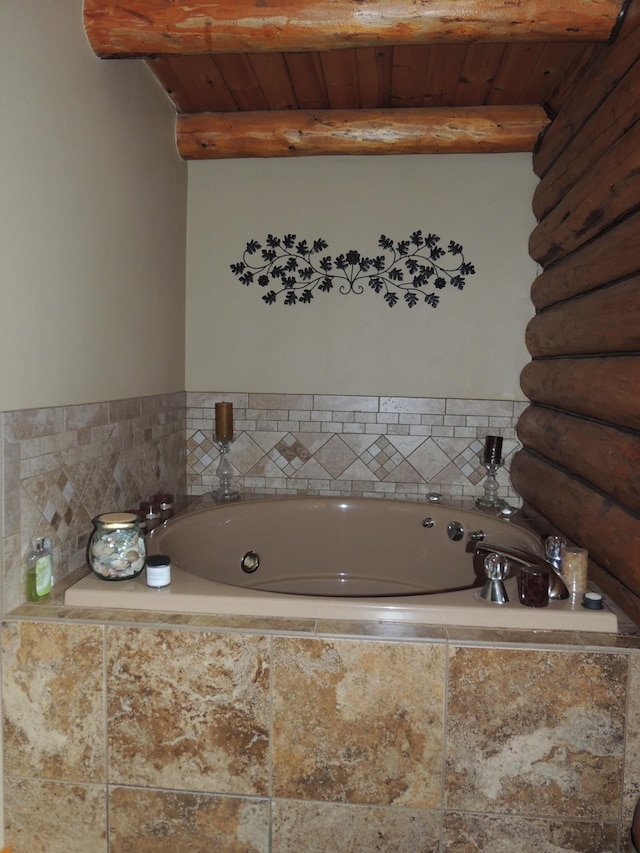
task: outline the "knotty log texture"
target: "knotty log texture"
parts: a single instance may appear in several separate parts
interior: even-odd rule
[[[529,251],[532,257],[544,267],[560,259],[595,237],[611,225],[633,211],[637,207],[640,196],[640,170],[638,166],[638,151],[640,147],[640,123],[636,122],[597,162],[584,178],[565,194],[562,200],[533,231],[529,243]]]
[[[183,54],[272,51],[316,51],[358,46],[417,44],[429,42],[504,41],[607,41],[614,27],[621,7],[620,0],[523,0],[515,4],[501,0],[422,0],[418,3],[401,0],[369,0],[363,3],[352,0],[274,0],[268,3],[251,0],[189,0],[170,2],[163,0],[84,0],[84,20],[88,39],[95,53],[102,57],[143,56],[153,54]]]
[[[580,134],[585,123],[594,112],[598,111],[602,103],[625,76],[632,65],[638,58],[638,43],[640,39],[640,3],[632,2],[628,9],[621,26],[621,30],[613,45],[603,48],[596,61],[592,63],[574,87],[568,100],[545,135],[544,143],[534,155],[533,164],[535,173],[539,176],[543,176],[573,139]]]
[[[579,417],[532,405],[524,411],[517,425],[517,435],[523,445],[610,495],[634,513],[640,514],[640,480],[630,473],[640,470],[640,434],[587,420]]]
[[[517,452],[512,460],[511,477],[514,487],[527,503],[537,509],[570,538],[587,549],[592,557],[636,595],[640,595],[640,520],[611,498],[599,492],[526,450]]]
[[[528,400],[568,412],[575,413],[633,429],[640,429],[640,356],[620,356],[619,357],[585,358],[578,359],[564,358],[535,360],[526,365],[521,374],[521,387]]]
[[[369,110],[271,111],[235,113],[210,113],[179,116],[177,122],[178,151],[185,159],[209,159],[239,157],[267,157],[354,154],[398,154],[508,152],[528,151],[548,120],[541,107],[510,107],[444,108]]]
[[[640,269],[640,213],[635,213],[576,252],[546,270],[534,281],[531,291],[531,298],[536,309],[541,310],[550,305],[586,292],[605,284],[636,274]]]
[[[538,314],[529,322],[526,332],[526,342],[529,352],[534,358],[564,355],[616,353],[640,351],[640,275],[630,280],[552,307]]]
[[[543,219],[587,173],[618,139],[640,119],[640,61],[636,61],[618,85],[595,112],[585,122],[580,133],[573,138],[545,174],[535,191],[533,201],[533,212],[538,220]]]
[[[623,582],[590,558],[589,560],[588,573],[589,578],[597,584],[605,594],[618,603],[623,603],[625,612],[638,624],[640,624],[640,597],[631,592]],[[523,515],[540,535],[544,537],[551,535],[564,535],[571,544],[577,544],[567,532],[551,522],[544,514],[540,512],[525,500],[522,507]]]

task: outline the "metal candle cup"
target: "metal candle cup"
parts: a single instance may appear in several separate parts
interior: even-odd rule
[[[229,402],[220,402],[215,404],[215,437],[218,442],[233,442],[233,404]]]
[[[503,439],[499,436],[492,436],[490,435],[486,437],[483,456],[483,464],[488,464],[499,465],[501,461],[501,454]]]

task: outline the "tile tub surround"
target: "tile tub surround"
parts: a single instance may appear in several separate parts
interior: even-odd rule
[[[2,479],[2,539],[1,543],[3,610],[8,611],[22,603],[25,597],[25,559],[32,537],[51,537],[54,548],[55,573],[57,581],[84,563],[87,540],[92,530],[92,518],[103,512],[132,508],[141,499],[160,490],[182,494],[186,493],[184,436],[185,424],[185,393],[168,394],[89,404],[5,412],[0,414],[0,429],[3,447],[1,469]]]
[[[302,394],[271,394],[216,392],[187,392],[187,473],[189,494],[202,495],[217,488],[218,450],[213,442],[215,403],[224,400],[234,403],[235,437],[229,458],[236,472],[235,487],[245,492],[296,494],[324,493],[414,498],[437,490],[450,499],[481,496],[486,471],[478,462],[487,433],[503,436],[504,466],[499,471],[500,496],[518,504],[518,497],[509,484],[509,461],[519,446],[514,429],[526,403],[513,401]]]
[[[477,462],[487,433],[502,434],[506,465],[498,473],[502,495],[517,504],[517,497],[509,485],[508,464],[518,445],[514,428],[524,402],[392,397],[177,392],[173,394],[0,413],[2,448],[0,463],[2,534],[0,541],[3,612],[10,611],[25,600],[25,557],[34,536],[52,537],[57,579],[84,563],[87,538],[92,529],[91,519],[101,512],[127,509],[157,490],[200,495],[216,489],[218,456],[212,441],[215,402],[226,398],[234,403],[236,436],[230,455],[243,491],[266,494],[333,493],[414,499],[436,490],[450,499],[480,495],[485,471]]]
[[[559,853],[629,853],[628,828],[640,780],[640,640],[553,632],[495,632],[423,626],[141,614],[75,609],[53,604],[24,606],[3,622],[6,842],[18,853],[70,853],[70,839],[82,838],[82,853],[172,853],[176,850],[271,853],[384,850],[400,853]]]

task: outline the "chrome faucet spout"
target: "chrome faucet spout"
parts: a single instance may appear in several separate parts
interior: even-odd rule
[[[565,599],[570,596],[564,582],[555,565],[543,556],[524,550],[490,543],[485,541],[479,542],[470,541],[466,547],[469,552],[484,556],[491,554],[496,554],[505,558],[509,561],[525,567],[537,567],[546,569],[549,573],[549,597],[555,599]]]

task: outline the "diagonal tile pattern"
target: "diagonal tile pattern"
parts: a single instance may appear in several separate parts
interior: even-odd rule
[[[517,497],[509,485],[508,464],[518,445],[514,429],[523,404],[515,402],[417,398],[384,398],[348,396],[282,395],[254,394],[235,396],[235,423],[241,426],[231,450],[230,461],[240,478],[239,489],[269,493],[321,491],[394,495],[401,498],[436,490],[453,499],[480,495],[486,471],[479,462],[486,434],[502,435],[506,466],[497,474],[503,496],[517,503]],[[212,441],[215,402],[232,394],[187,394],[187,455],[188,477],[194,493],[201,494],[216,488],[217,449]],[[499,415],[501,427],[491,426]]]
[[[11,536],[19,540],[6,549],[2,575],[5,609],[10,610],[24,601],[26,583],[24,558],[33,537],[48,537],[52,540],[56,581],[84,564],[87,541],[92,529],[92,518],[103,512],[133,508],[142,499],[160,490],[182,494],[186,493],[185,448],[185,393],[133,399],[125,405],[98,404],[10,412],[2,414],[4,466],[5,470],[2,522],[6,540]],[[192,462],[202,472],[207,470],[217,455],[205,433],[191,435],[188,451]],[[19,550],[18,564],[8,556]]]

